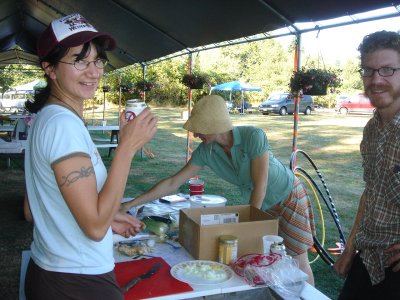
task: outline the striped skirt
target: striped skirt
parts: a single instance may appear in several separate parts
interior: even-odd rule
[[[299,179],[295,176],[295,181],[293,189],[291,193],[287,199],[276,205],[267,212],[279,218],[279,227],[278,234],[283,237],[287,252],[290,256],[295,256],[303,253],[313,246],[313,232],[315,235],[315,228],[313,212],[311,204],[306,192]]]

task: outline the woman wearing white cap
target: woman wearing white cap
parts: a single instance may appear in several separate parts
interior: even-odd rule
[[[31,247],[32,255],[26,275],[25,290],[27,299],[123,299],[113,272],[114,264],[112,244],[112,230],[126,236],[132,235],[141,230],[140,220],[118,212],[133,157],[136,151],[149,141],[156,131],[156,119],[148,109],[128,124],[121,114],[120,139],[108,176],[106,169],[82,119],[84,100],[93,97],[104,71],[107,61],[106,50],[112,50],[115,46],[115,40],[107,34],[99,32],[79,14],[73,14],[53,21],[42,34],[37,44],[38,56],[47,81],[47,87],[37,94],[33,102],[28,102],[26,106],[29,111],[37,114],[28,136],[28,145],[25,155],[25,174],[29,205],[27,214],[32,214],[34,223],[33,240]]]
[[[259,209],[263,209],[279,216],[279,235],[283,237],[288,254],[292,255],[299,263],[299,267],[309,276],[308,283],[315,284],[311,268],[308,261],[307,250],[313,245],[312,230],[314,230],[313,218],[311,205],[303,187],[292,171],[275,158],[272,152],[266,136],[263,130],[250,126],[233,127],[224,99],[216,95],[210,95],[204,97],[197,102],[193,109],[190,117],[183,127],[194,133],[194,136],[199,138],[203,141],[194,152],[190,160],[178,173],[160,182],[147,192],[141,195],[134,200],[123,204],[122,209],[126,211],[132,206],[136,206],[175,192],[178,188],[188,180],[198,174],[203,167],[207,166],[223,179],[237,186],[241,190],[243,204],[249,204]]]

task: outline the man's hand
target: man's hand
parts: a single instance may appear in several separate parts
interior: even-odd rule
[[[138,233],[142,230],[144,225],[141,221],[134,217],[126,213],[118,212],[117,212],[113,220],[111,225],[113,232],[121,235],[127,238],[130,236],[136,235]]]
[[[353,262],[354,257],[356,253],[356,251],[351,247],[347,247],[347,244],[346,247],[344,251],[336,262],[335,262],[333,267],[337,274],[341,277],[345,277],[349,271]]]
[[[399,243],[391,246],[383,251],[386,253],[392,255],[387,261],[387,265],[392,267],[392,271],[394,272],[398,272],[400,269],[400,243]]]

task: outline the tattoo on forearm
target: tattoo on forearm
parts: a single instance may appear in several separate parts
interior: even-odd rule
[[[85,177],[89,177],[90,175],[94,174],[94,169],[92,166],[88,168],[83,167],[78,171],[74,171],[67,175],[68,176],[63,176],[62,179],[64,180],[60,185],[60,187],[67,186],[68,186],[80,179]]]

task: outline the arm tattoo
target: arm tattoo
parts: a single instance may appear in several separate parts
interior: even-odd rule
[[[73,183],[80,179],[85,177],[89,177],[90,175],[94,174],[94,169],[92,166],[88,168],[83,167],[78,171],[74,171],[69,174],[66,176],[62,176],[62,179],[65,181],[60,184],[60,188],[64,186],[69,186]]]

